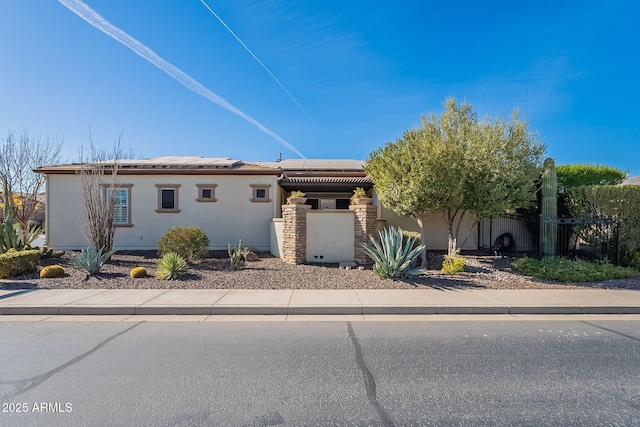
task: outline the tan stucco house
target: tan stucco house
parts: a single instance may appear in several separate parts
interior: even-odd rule
[[[359,244],[353,230],[358,228],[359,214],[349,205],[355,187],[363,187],[374,198],[373,207],[368,208],[368,221],[373,214],[374,228],[393,225],[412,230],[419,229],[413,219],[397,215],[380,205],[375,195],[374,184],[364,171],[364,162],[357,160],[292,159],[273,162],[248,162],[226,158],[182,157],[160,157],[143,160],[121,160],[118,167],[116,193],[118,204],[116,214],[117,227],[114,247],[121,250],[157,249],[157,242],[168,228],[178,225],[194,225],[203,229],[210,238],[210,249],[226,249],[229,243],[235,245],[241,238],[244,245],[260,251],[270,250],[275,256],[282,256],[283,241],[290,237],[284,217],[283,206],[290,191],[300,190],[306,193],[307,202],[304,214],[306,238],[306,261],[317,262],[353,261]],[[37,172],[45,174],[47,183],[46,204],[47,244],[57,249],[79,249],[87,245],[80,228],[83,218],[82,192],[80,179],[81,163],[38,167]],[[428,249],[447,249],[447,227],[440,216],[435,216],[428,226]],[[112,181],[108,171],[104,176],[105,192]],[[478,248],[472,241],[466,249]]]

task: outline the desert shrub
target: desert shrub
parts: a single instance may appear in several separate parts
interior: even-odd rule
[[[371,237],[371,244],[364,244],[363,246],[374,263],[374,272],[381,277],[387,279],[391,279],[400,278],[412,274],[417,274],[422,270],[416,269],[412,269],[412,265],[422,250],[423,245],[414,246],[415,240],[410,237],[405,240],[403,238],[402,229],[391,227],[378,232],[378,239]]]
[[[242,247],[242,240],[240,240],[238,245],[236,248],[232,248],[230,244],[228,244],[228,253],[230,261],[230,268],[233,270],[239,270],[243,266],[244,262],[243,252],[247,249]]]
[[[103,252],[103,248],[97,250],[94,246],[90,246],[82,250],[80,254],[71,260],[73,267],[85,271],[90,275],[98,273],[101,268],[115,252],[114,249],[105,253]]]
[[[62,266],[58,265],[48,265],[50,266],[45,266],[40,272],[40,278],[53,278],[62,277],[65,273],[64,269]]]
[[[357,188],[353,191],[353,195],[350,198],[351,204],[354,205],[356,204],[355,199],[363,198],[367,198],[368,196],[366,192],[363,187],[355,187]]]
[[[303,192],[298,190],[295,190],[291,192],[289,196],[291,198],[303,198],[307,195]]]
[[[36,271],[38,267],[40,259],[40,255],[38,251],[34,250],[28,251],[17,251],[0,254],[0,278],[3,279],[9,278]]]
[[[41,246],[43,247],[37,246],[31,247],[30,245],[26,245],[23,250],[38,250],[42,258],[58,257],[63,256],[64,252],[60,253],[56,253],[54,256],[54,250],[51,248],[46,247],[48,246]]]
[[[147,276],[147,272],[145,268],[143,267],[136,267],[131,270],[129,275],[130,275],[131,278],[139,278]]]
[[[621,261],[621,265],[639,270],[640,270],[640,251],[633,251],[625,250],[622,257]]]
[[[167,252],[162,257],[157,267],[156,277],[161,280],[174,280],[178,279],[187,273],[188,269],[188,264],[184,258],[175,252]]]
[[[638,272],[632,269],[623,267],[615,266],[607,262],[590,262],[582,260],[571,260],[559,257],[547,260],[540,261],[532,258],[525,257],[512,263],[512,267],[517,271],[525,275],[535,277],[544,280],[566,283],[577,282],[588,282],[601,281],[615,279],[625,279],[637,276]]]
[[[441,272],[445,274],[456,274],[460,273],[464,271],[465,262],[465,258],[458,254],[453,254],[452,256],[446,255],[443,261]]]
[[[421,233],[412,231],[402,230],[403,240],[405,242],[409,240],[409,239],[413,239],[413,247],[418,247],[421,243]]]
[[[171,252],[175,252],[186,260],[191,263],[201,259],[207,256],[207,249],[209,245],[209,239],[201,228],[194,226],[176,226],[167,230],[163,236],[158,242],[159,251],[161,256]]]

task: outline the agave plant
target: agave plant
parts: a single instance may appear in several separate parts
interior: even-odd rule
[[[74,268],[80,269],[85,271],[90,275],[98,273],[101,268],[110,258],[115,252],[114,250],[103,252],[104,248],[97,249],[93,245],[81,250],[81,253],[76,257],[71,259]]]
[[[9,221],[8,219],[0,222],[0,253],[3,253],[7,251],[12,248],[17,250],[21,250],[24,246],[22,227],[18,224],[12,224],[10,219]]]
[[[175,280],[186,274],[188,270],[188,265],[185,259],[175,252],[168,252],[163,255],[158,265],[156,277],[161,280]]]
[[[374,262],[374,272],[381,277],[387,279],[394,279],[403,277],[413,274],[418,274],[423,270],[412,268],[414,262],[423,250],[423,245],[415,245],[415,238],[411,237],[403,239],[402,229],[391,227],[389,229],[385,229],[378,232],[378,239],[371,238],[371,244],[362,244],[370,257]]]

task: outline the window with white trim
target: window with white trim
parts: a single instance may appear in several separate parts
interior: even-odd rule
[[[114,187],[110,186],[105,186],[105,190],[107,198],[113,197],[114,205],[114,222],[116,226],[132,226],[130,209],[131,205],[130,200],[131,190],[132,184],[120,184]]]

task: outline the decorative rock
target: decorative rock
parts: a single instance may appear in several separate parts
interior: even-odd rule
[[[259,256],[253,252],[249,251],[243,253],[243,258],[244,256],[245,261],[251,262],[255,262],[260,260]]]

